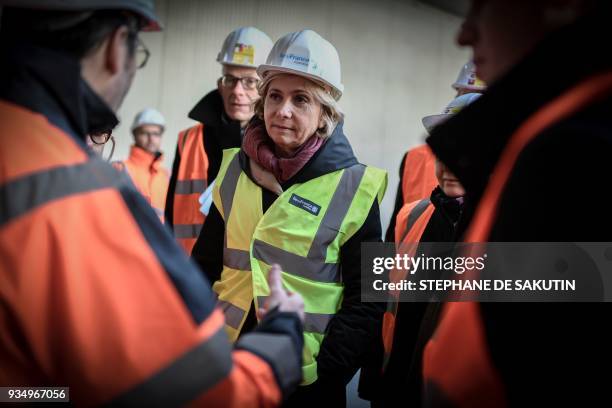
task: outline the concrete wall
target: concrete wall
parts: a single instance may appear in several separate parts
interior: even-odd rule
[[[361,162],[386,169],[389,173],[389,186],[382,208],[382,222],[385,229],[392,211],[398,179],[398,168],[403,153],[409,148],[422,142],[425,135],[420,119],[425,115],[439,112],[452,98],[454,93],[450,86],[469,54],[454,44],[454,36],[460,24],[459,18],[416,1],[362,0],[325,1],[267,0],[252,1],[240,0],[200,1],[196,0],[157,0],[157,8],[165,28],[162,33],[143,33],[142,38],[152,53],[149,63],[138,73],[133,86],[120,111],[122,122],[115,133],[118,143],[114,158],[125,158],[132,142],[128,127],[137,111],[146,106],[156,107],[165,115],[169,124],[163,139],[163,149],[166,153],[165,164],[171,167],[178,131],[193,124],[186,114],[200,98],[214,87],[222,69],[215,59],[226,34],[240,26],[254,25],[267,33],[274,41],[286,33],[304,28],[313,29],[334,44],[340,54],[345,92],[340,102],[346,114],[345,130]]]

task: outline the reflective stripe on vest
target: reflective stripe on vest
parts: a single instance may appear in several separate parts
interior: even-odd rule
[[[411,203],[405,204],[397,215],[395,234],[396,245],[398,253],[405,253],[409,251],[408,255],[412,256],[417,247],[417,243],[420,242],[422,235],[430,220],[435,208],[429,199],[423,199]],[[390,296],[387,305],[387,309],[383,316],[382,336],[384,353],[383,358],[383,372],[388,364],[392,350],[395,328],[399,298],[399,291],[389,291]],[[390,282],[398,282],[405,278],[407,271],[392,270],[390,273]]]
[[[223,307],[230,312],[232,323],[227,325],[229,337],[235,339],[239,334],[252,303],[257,307],[262,307],[269,292],[266,277],[270,265],[275,262],[281,265],[284,286],[289,290],[299,292],[305,300],[305,313],[304,384],[310,384],[316,380],[316,358],[328,325],[339,308],[343,290],[339,264],[340,247],[363,225],[374,200],[381,200],[386,186],[386,174],[381,170],[359,165],[327,174],[302,184],[296,184],[280,195],[264,214],[262,207],[262,190],[241,170],[238,153],[239,149],[226,150],[213,192],[213,199],[226,224],[226,235],[224,241],[224,268],[220,279],[213,286]]]
[[[423,233],[435,209],[433,205],[429,199],[424,199],[404,205],[398,214],[396,219],[395,242],[398,244],[409,242],[410,243],[415,243],[420,242]]]
[[[117,188],[130,181],[122,177],[118,177],[118,173],[105,162],[96,158],[92,158],[86,162],[74,165],[57,167],[47,170],[27,175],[23,177],[11,180],[0,186],[0,197],[5,197],[0,214],[0,226],[49,202],[77,194],[113,187]]]
[[[438,184],[435,172],[435,157],[428,145],[420,145],[408,151],[404,160],[402,179],[402,195],[404,204],[414,202],[430,196],[432,191]]]
[[[204,125],[199,124],[179,133],[178,148],[180,156],[180,161],[174,193],[173,216],[173,226],[176,239],[189,255],[194,246],[206,217],[201,213],[198,199],[207,187],[208,158],[204,149],[203,134]]]
[[[457,406],[507,406],[507,402],[503,383],[491,360],[478,302],[451,302],[444,305],[441,319],[433,338],[429,341],[425,349],[423,359],[423,373],[427,395],[429,383],[433,399],[438,398],[435,394],[442,394],[442,398],[450,401]],[[466,234],[464,242],[487,242],[494,224],[500,199],[518,158],[525,147],[546,129],[580,110],[612,93],[612,73],[608,72],[590,78],[580,83],[537,111],[522,124],[511,137],[494,170]]]

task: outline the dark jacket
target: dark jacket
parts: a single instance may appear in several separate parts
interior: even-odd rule
[[[612,241],[612,220],[605,190],[610,184],[612,148],[612,95],[545,130],[521,152],[502,196],[489,241],[527,241],[572,242]],[[550,36],[520,63],[490,87],[480,99],[434,130],[427,141],[436,155],[458,178],[466,189],[464,216],[459,228],[462,233],[470,222],[494,166],[507,142],[518,126],[545,104],[573,85],[593,74],[612,71],[612,53],[603,51],[609,49],[609,35],[604,34],[611,14],[608,6],[602,6],[602,10]],[[606,303],[542,304],[515,303],[511,304],[482,303],[481,310],[490,352],[495,366],[500,372],[512,404],[517,406],[543,404],[550,406],[577,403],[585,405],[610,405],[608,374],[610,367],[612,336],[608,324],[612,310]]]
[[[421,368],[421,360],[423,349],[437,323],[440,307],[440,303],[398,302],[392,351],[384,374],[378,379],[379,385],[371,397],[373,407],[392,407],[397,406],[397,391],[402,389],[402,405],[417,407],[421,406],[421,393],[422,383],[420,374]],[[421,238],[421,242],[429,243],[436,242],[456,242],[456,230],[462,211],[461,201],[447,196],[440,187],[436,187],[432,192],[430,199],[435,208]],[[420,248],[416,253],[425,253]],[[382,342],[379,347],[382,348]]]
[[[361,303],[360,246],[361,242],[381,242],[381,229],[378,203],[375,199],[363,226],[340,248],[341,268],[344,286],[344,295],[341,307],[329,325],[317,359],[318,365],[318,381],[307,387],[300,387],[290,404],[304,403],[310,401],[322,403],[333,401],[337,404],[344,404],[345,386],[357,371],[369,349],[373,337],[379,332],[384,306],[376,303]],[[358,164],[340,123],[326,142],[297,174],[281,185],[284,191],[296,183],[303,183],[322,175]],[[223,241],[225,224],[216,207],[212,206],[192,253],[194,259],[206,273],[209,280],[213,283],[219,279],[223,268]],[[264,213],[276,199],[277,195],[263,188],[262,206]],[[256,322],[252,308],[243,328],[242,332],[249,331]],[[242,169],[249,176],[248,159],[242,150],[239,157]]]
[[[222,159],[222,152],[224,149],[240,147],[242,138],[242,130],[238,121],[229,119],[225,113],[222,99],[218,90],[213,90],[203,97],[188,114],[189,118],[197,121],[205,125],[203,133],[203,141],[204,147],[209,163],[208,167],[207,180],[209,185],[215,179],[219,170]],[[174,194],[181,158],[178,147],[178,145],[175,154],[165,207],[165,223],[173,228],[173,216]]]

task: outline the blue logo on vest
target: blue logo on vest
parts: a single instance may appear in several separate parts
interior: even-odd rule
[[[292,194],[289,200],[289,203],[310,213],[316,216],[319,214],[321,207],[318,205],[310,201],[295,194]]]

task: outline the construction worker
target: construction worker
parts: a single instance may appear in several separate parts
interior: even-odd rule
[[[612,56],[608,51],[610,38],[605,35],[612,13],[610,1],[520,1],[486,0],[473,2],[458,34],[458,44],[471,47],[478,75],[491,86],[479,100],[433,130],[427,142],[435,154],[456,176],[465,189],[464,209],[458,232],[466,242],[552,242],[569,251],[572,242],[609,242],[612,225],[606,191],[609,185],[612,150]],[[497,303],[451,302],[444,305],[439,323],[425,349],[422,363],[426,405],[467,407],[514,406],[609,406],[611,401],[607,374],[610,368],[612,336],[607,324],[611,311],[608,303],[596,303],[594,298],[592,303]],[[534,270],[536,265],[559,265],[563,254],[552,260],[535,250],[530,257],[513,258],[511,264],[518,274]],[[571,263],[567,269],[557,269],[564,276],[574,270]],[[586,276],[590,268],[583,265],[577,273]]]
[[[138,31],[160,29],[151,2],[143,1],[2,0],[0,62],[0,132],[4,137],[0,157],[3,169],[0,175],[0,386],[68,386],[70,401],[76,405],[178,406],[187,404],[232,407],[279,405],[301,378],[303,300],[296,294],[287,294],[281,284],[279,267],[272,267],[269,276],[270,294],[260,326],[231,346],[224,331],[223,311],[215,308],[215,300],[209,286],[128,179],[86,147],[85,135],[118,122],[115,113],[127,92],[138,67],[147,63]]]
[[[223,149],[240,147],[245,126],[253,115],[253,104],[258,99],[257,86],[259,79],[255,68],[264,62],[272,46],[272,41],[266,34],[254,27],[242,27],[231,32],[224,41],[217,58],[222,67],[222,75],[217,82],[217,88],[203,97],[189,113],[188,117],[200,123],[179,133],[177,146],[166,204],[166,223],[173,229],[176,239],[186,252],[190,254],[206,217],[200,210],[199,197],[216,178],[221,162]]]
[[[376,407],[387,407],[396,406],[397,398],[394,391],[402,388],[406,406],[421,406],[421,369],[420,364],[423,346],[421,339],[429,339],[432,327],[436,324],[441,303],[409,302],[400,302],[399,293],[392,293],[384,316],[382,334],[384,353],[382,368],[383,375],[377,398],[371,404]],[[429,247],[422,248],[418,246],[418,242],[431,243],[456,242],[457,238],[455,232],[462,212],[464,189],[456,178],[442,162],[435,160],[435,174],[439,184],[427,198],[405,204],[398,214],[395,235],[398,253],[407,253],[413,257],[415,253],[427,254]],[[456,114],[482,95],[475,93],[468,93],[457,97],[443,109],[442,113],[424,117],[422,121],[428,133],[441,123]],[[405,275],[396,279],[405,279]]]
[[[395,205],[385,237],[385,242],[394,242],[397,215],[402,207],[406,204],[429,197],[430,193],[437,185],[437,180],[435,176],[435,158],[430,149],[426,144],[422,144],[408,150],[402,159],[399,172],[400,178],[397,189]],[[486,88],[485,83],[476,75],[474,61],[468,61],[461,69],[456,80],[452,85],[457,97],[467,93],[482,93]]]
[[[379,208],[386,186],[386,172],[358,162],[343,131],[343,115],[338,105],[343,89],[339,56],[333,45],[311,29],[286,34],[276,42],[265,63],[257,69],[263,80],[259,88],[261,98],[255,106],[256,116],[246,130],[242,148],[225,150],[222,165],[213,189],[214,202],[192,254],[207,274],[226,316],[226,329],[233,340],[251,331],[257,323],[256,311],[268,294],[264,278],[271,262],[283,263],[283,282],[290,291],[300,293],[305,301],[303,384],[287,402],[287,406],[311,406],[316,403],[328,406],[344,406],[346,402],[345,388],[360,366],[380,325],[385,305],[361,302],[360,250],[363,241],[379,242],[381,235]]]
[[[164,211],[169,179],[169,173],[163,166],[163,155],[160,151],[161,140],[166,124],[165,120],[161,113],[151,108],[146,108],[137,114],[131,127],[131,131],[134,138],[134,143],[131,147],[129,156],[126,160],[113,163],[116,168],[127,173],[138,189],[152,207],[163,223],[164,219]]]

